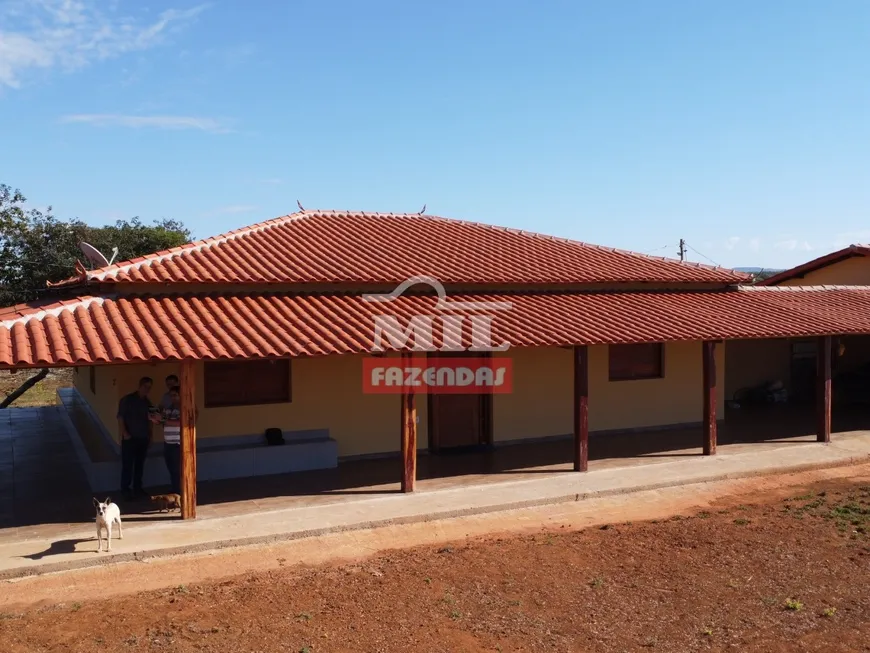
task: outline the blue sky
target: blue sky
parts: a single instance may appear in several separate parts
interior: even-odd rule
[[[53,205],[56,215],[101,223],[127,217],[182,219],[200,238],[295,210],[297,197],[305,207],[416,213],[425,202],[429,213],[529,229],[644,252],[673,255],[681,236],[690,244],[689,259],[729,265],[789,266],[870,236],[870,7],[864,0],[684,2],[498,1],[233,1],[3,0],[0,4],[0,181],[21,188],[35,206]]]

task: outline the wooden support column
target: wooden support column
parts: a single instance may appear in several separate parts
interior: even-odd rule
[[[704,431],[703,442],[703,455],[715,455],[717,444],[717,407],[715,345],[715,341],[704,341],[702,345],[703,351],[703,363],[702,367],[703,383],[703,427]]]
[[[182,519],[192,519],[196,517],[196,491],[197,477],[196,454],[196,391],[195,362],[186,360],[181,363],[179,378],[180,388],[181,416],[181,513]]]
[[[817,398],[816,402],[817,424],[817,442],[829,443],[831,439],[831,415],[832,393],[831,371],[832,361],[832,336],[823,336],[818,338],[817,345]]]
[[[416,478],[417,456],[417,415],[414,392],[412,387],[404,387],[401,396],[401,449],[403,465],[403,472],[401,484],[401,492],[414,492]],[[403,366],[410,365],[412,361],[410,352],[402,352],[401,358]]]
[[[574,418],[573,422],[574,448],[574,471],[580,471],[584,472],[588,470],[588,440],[589,436],[588,421],[588,349],[587,345],[573,346],[573,364],[574,368],[573,399]]]

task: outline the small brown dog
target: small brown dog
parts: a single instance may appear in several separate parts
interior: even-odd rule
[[[179,494],[173,494],[167,494],[155,495],[151,497],[151,501],[157,503],[159,511],[164,512],[162,511],[180,510],[181,498]]]

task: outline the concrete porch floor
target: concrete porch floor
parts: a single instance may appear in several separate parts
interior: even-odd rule
[[[589,474],[570,473],[571,440],[561,440],[511,445],[484,452],[420,456],[418,492],[411,496],[398,493],[399,459],[351,460],[332,470],[203,483],[199,487],[199,520],[182,523],[177,516],[151,513],[148,503],[121,504],[127,538],[115,544],[114,556],[177,547],[200,547],[236,537],[257,538],[300,536],[328,529],[355,528],[397,520],[419,520],[461,512],[489,511],[523,504],[548,503],[574,495],[630,491],[652,486],[698,482],[724,476],[769,473],[787,468],[844,464],[870,456],[870,420],[858,413],[835,412],[833,444],[826,447],[815,443],[813,412],[777,407],[760,412],[730,414],[720,429],[719,454],[713,458],[700,456],[701,429],[691,428],[628,434],[592,436]],[[85,552],[92,561],[95,548],[90,493],[56,407],[37,409],[11,409],[0,415],[0,519],[0,572],[56,563],[94,564],[82,559]]]

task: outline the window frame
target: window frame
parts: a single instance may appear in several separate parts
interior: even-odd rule
[[[634,381],[663,379],[665,376],[665,348],[664,343],[658,342],[653,343],[644,343],[614,344],[608,345],[608,380],[611,382]],[[619,352],[620,348],[624,352],[629,350],[626,348],[649,347],[655,346],[658,351],[658,363],[657,370],[652,373],[635,372],[621,373],[614,373],[613,358],[614,352]]]
[[[222,408],[254,406],[292,403],[292,367],[290,358],[278,358],[270,359],[265,358],[237,361],[205,361],[203,367],[203,400],[205,408]],[[286,380],[286,392],[282,398],[270,399],[261,399],[255,398],[250,400],[246,398],[224,400],[220,399],[216,401],[209,396],[209,369],[214,369],[218,366],[225,366],[225,369],[238,368],[246,365],[267,363],[281,366],[285,370]],[[249,387],[244,385],[246,380],[243,375],[239,380],[239,387]]]

